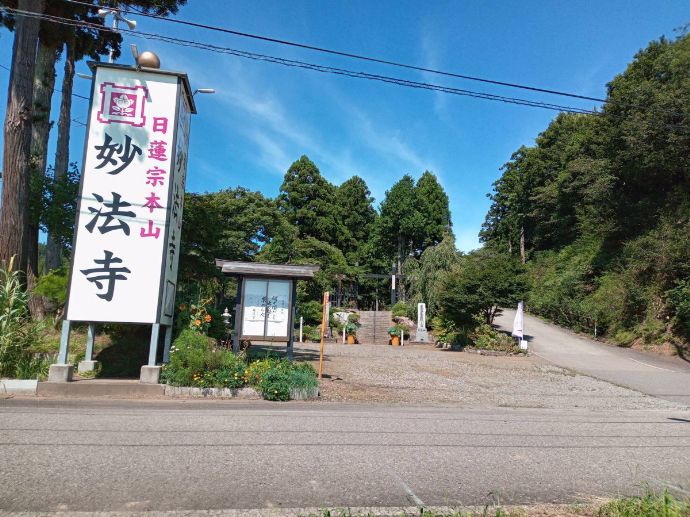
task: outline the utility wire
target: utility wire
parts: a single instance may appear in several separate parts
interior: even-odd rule
[[[221,27],[147,13],[130,6],[136,15],[142,16],[188,26],[219,32],[252,39],[310,50],[323,53],[397,67],[467,80],[542,93],[598,102],[608,102],[605,99],[527,85],[501,81],[462,74],[419,66],[358,54],[305,44],[297,42],[248,33]],[[62,1],[85,6],[94,7],[94,4],[78,0],[64,0]],[[113,9],[122,11],[122,9],[114,8]]]
[[[613,100],[595,97],[515,83],[495,80],[413,65],[347,52],[341,51],[285,40],[233,30],[224,27],[214,26],[147,13],[143,9],[129,6],[124,9],[114,7],[110,8],[122,12],[132,12],[132,14],[174,23],[220,32],[242,37],[279,44],[335,55],[408,69],[490,84],[567,97],[598,102],[627,108],[644,109],[647,106],[632,105]],[[81,0],[64,0],[62,1],[94,8],[98,6]],[[678,116],[678,113],[664,108],[654,107],[655,111],[664,112]]]
[[[152,33],[122,29],[115,30],[98,24],[75,20],[44,14],[3,7],[2,10],[15,14],[69,26],[86,28],[105,31],[126,33],[136,37],[161,41],[182,46],[202,49],[224,54],[229,54],[249,59],[263,61],[321,72],[394,84],[411,88],[424,89],[457,95],[497,101],[564,112],[586,114],[600,114],[595,110],[587,109],[544,102],[455,88],[447,86],[408,80],[400,78],[327,66],[250,52],[204,43]]]
[[[90,100],[89,97],[84,96],[76,93],[72,93],[71,95],[78,98],[86,100]],[[10,68],[2,64],[0,64],[0,68],[2,68],[6,70],[11,72]],[[55,88],[54,89],[55,92],[61,93],[63,92],[59,89]]]

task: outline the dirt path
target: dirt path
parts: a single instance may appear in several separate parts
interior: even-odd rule
[[[323,401],[379,402],[403,404],[473,407],[578,408],[598,410],[679,408],[674,403],[647,396],[641,393],[559,368],[536,356],[522,357],[496,357],[437,349],[430,345],[395,347],[380,345],[354,345],[328,344],[326,348],[324,373],[328,376],[321,383],[321,397]],[[317,366],[319,344],[296,344],[297,359],[310,360]]]

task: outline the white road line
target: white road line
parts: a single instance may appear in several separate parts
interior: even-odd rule
[[[679,373],[672,370],[660,367],[643,362],[635,359],[629,358],[630,360],[640,364],[654,368],[661,370],[668,371],[674,373]]]
[[[411,500],[416,505],[420,507],[423,507],[424,505],[423,501],[418,497],[414,493],[404,482],[402,479],[397,476],[396,477],[407,494]]]

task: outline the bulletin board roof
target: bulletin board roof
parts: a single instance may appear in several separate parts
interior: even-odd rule
[[[242,276],[265,277],[296,279],[300,280],[305,279],[313,279],[314,275],[321,267],[317,265],[287,265],[249,262],[231,261],[220,259],[216,259],[216,266],[220,268],[222,273],[231,276]]]
[[[171,75],[179,77],[182,81],[185,96],[186,96],[189,103],[191,114],[197,114],[192,91],[187,74],[180,72],[157,69],[158,68],[138,67],[109,63],[100,62],[90,61],[87,64],[94,74],[97,67],[120,69],[130,71],[139,71],[149,73],[165,75]]]

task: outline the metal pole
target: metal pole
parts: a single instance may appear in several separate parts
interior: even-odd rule
[[[320,342],[320,349],[319,370],[319,374],[318,376],[321,380],[323,373],[323,367],[324,345],[324,339],[325,329],[327,318],[329,296],[329,292],[325,292],[323,297],[322,320]]]
[[[170,351],[172,335],[172,325],[168,325],[166,329],[164,341],[163,362],[168,363],[170,359]]]
[[[242,277],[239,277],[237,281],[237,291],[235,309],[235,333],[232,339],[232,345],[233,353],[237,354],[240,350],[240,335],[241,323],[240,319],[241,315],[241,307],[243,279]]]
[[[158,343],[159,336],[160,324],[154,323],[152,326],[150,342],[150,348],[149,353],[148,366],[156,366],[156,359]]]
[[[295,335],[294,324],[296,313],[296,298],[297,294],[296,290],[297,288],[297,284],[296,280],[291,280],[291,303],[289,323],[289,340],[287,344],[287,356],[288,360],[293,360],[293,348]]]
[[[95,324],[91,322],[88,326],[87,335],[85,358],[86,361],[93,361],[93,352],[95,336]]]
[[[303,317],[300,317],[299,337],[299,342],[302,343],[303,343]]]
[[[57,360],[57,364],[67,364],[69,347],[69,343],[71,328],[71,322],[68,320],[63,320],[59,352]]]
[[[116,11],[112,11],[113,17],[113,23],[112,27],[116,32],[118,28],[118,21],[119,13],[115,10]],[[113,55],[114,49],[113,51],[112,47],[109,53],[109,63],[113,63],[114,62]],[[115,8],[117,9],[117,4],[116,2]]]

